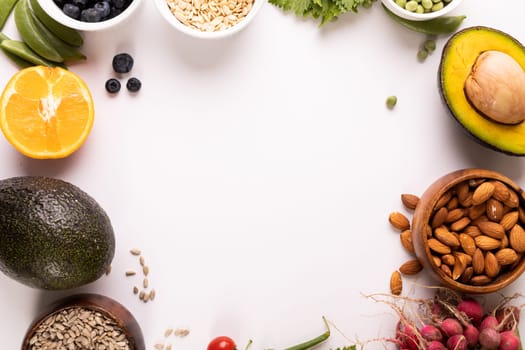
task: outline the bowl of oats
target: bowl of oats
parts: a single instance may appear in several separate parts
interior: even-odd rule
[[[112,299],[103,295],[86,293],[74,295],[59,300],[51,305],[41,314],[35,320],[30,326],[22,343],[21,350],[66,349],[103,349],[126,350],[146,350],[142,331],[136,319],[123,305]]]
[[[192,37],[208,39],[214,39],[228,37],[240,31],[250,23],[264,4],[265,0],[154,0],[157,8],[163,18],[172,26],[178,30]]]

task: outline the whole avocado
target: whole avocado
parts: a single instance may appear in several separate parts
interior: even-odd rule
[[[51,290],[63,290],[78,287],[94,281],[103,275],[113,259],[115,248],[114,232],[108,215],[93,198],[76,186],[62,180],[40,176],[22,176],[0,180],[0,270],[8,276],[30,287]]]

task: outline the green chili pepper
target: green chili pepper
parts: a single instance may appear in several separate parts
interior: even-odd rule
[[[311,348],[321,343],[326,340],[330,337],[330,329],[327,321],[325,317],[323,317],[323,320],[327,330],[321,335],[317,337],[305,342],[285,349],[286,350],[306,350]]]
[[[454,32],[458,29],[462,22],[466,17],[465,15],[457,16],[444,16],[424,21],[417,21],[405,19],[396,15],[389,10],[383,5],[384,9],[390,17],[400,24],[411,30],[419,32],[430,35],[449,34]]]
[[[2,29],[5,24],[18,0],[1,0],[0,3],[0,30]]]

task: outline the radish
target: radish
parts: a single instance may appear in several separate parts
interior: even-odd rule
[[[439,341],[435,340],[436,341],[431,341],[428,345],[427,350],[447,350],[447,349],[444,344]]]
[[[438,341],[442,340],[443,336],[440,330],[436,327],[432,325],[424,325],[421,329],[420,331],[421,335],[425,340],[430,341],[438,340]]]
[[[478,344],[479,336],[479,331],[476,327],[472,325],[468,325],[465,329],[463,333],[466,339],[467,343],[469,347],[474,347]]]
[[[493,328],[485,328],[480,332],[479,337],[479,342],[483,349],[490,350],[494,350],[498,349],[498,345],[499,347],[501,342],[501,337],[500,333]]]
[[[480,303],[476,300],[472,298],[464,298],[457,306],[458,310],[463,313],[470,318],[473,324],[477,325],[481,322],[483,315],[483,309]]]
[[[499,324],[500,330],[514,330],[517,326],[519,322],[521,308],[513,306],[504,306],[497,309],[495,315],[497,319]]]
[[[445,318],[441,324],[441,329],[447,337],[450,337],[456,335],[461,335],[463,332],[463,328],[459,321],[453,318]]]
[[[456,334],[447,339],[447,349],[450,350],[466,350],[468,346],[465,336],[461,334]]]
[[[520,348],[520,340],[519,338],[514,331],[504,331],[500,333],[501,337],[501,341],[498,350],[519,350]]]
[[[488,328],[497,329],[497,328],[499,324],[500,323],[496,317],[497,316],[490,315],[486,315],[481,322],[480,327],[479,326],[480,331],[486,328]]]

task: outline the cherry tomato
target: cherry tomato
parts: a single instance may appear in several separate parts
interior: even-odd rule
[[[236,350],[236,345],[233,339],[230,338],[226,336],[221,336],[214,338],[209,344],[206,350]]]

